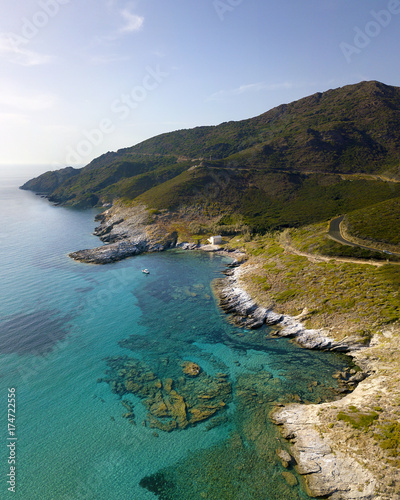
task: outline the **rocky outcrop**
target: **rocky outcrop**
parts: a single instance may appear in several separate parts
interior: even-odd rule
[[[294,404],[275,410],[272,416],[274,422],[282,427],[281,431],[284,437],[291,440],[293,445],[291,451],[297,464],[295,468],[299,474],[304,475],[311,497],[328,497],[332,500],[371,500],[376,498],[375,493],[376,482],[372,474],[355,459],[337,450],[327,439],[322,437],[318,430],[322,424],[318,415],[320,408],[324,405],[303,405]]]
[[[235,284],[234,274],[233,273],[215,287],[219,300],[220,307],[228,314],[232,314],[235,323],[239,326],[253,329],[258,328],[265,324],[272,325],[278,323],[282,320],[282,315],[275,313],[271,310],[259,306],[253,301],[249,295],[238,287],[233,285]]]
[[[368,500],[377,499],[376,492],[377,481],[375,475],[362,464],[354,455],[344,452],[338,448],[337,443],[328,436],[322,434],[321,429],[325,422],[320,418],[321,408],[330,408],[331,402],[317,405],[291,404],[279,407],[272,412],[272,420],[280,426],[283,437],[291,441],[291,454],[282,449],[276,450],[283,466],[295,465],[297,472],[305,477],[306,483],[310,496],[328,498],[332,500]],[[362,345],[356,337],[348,337],[340,341],[334,340],[322,331],[305,328],[301,321],[306,316],[307,310],[296,318],[276,313],[271,309],[259,306],[240,286],[240,279],[243,269],[239,265],[226,272],[227,277],[216,284],[215,291],[222,308],[227,314],[231,314],[235,323],[246,328],[255,328],[265,325],[276,325],[271,334],[291,338],[304,348],[348,352],[358,360],[362,361],[363,357]],[[364,365],[361,372],[349,368],[333,376],[338,380],[337,393],[348,398],[356,398],[355,390],[362,387],[358,385],[371,374],[368,363],[359,363]],[[286,470],[283,474],[289,485],[293,479]],[[340,401],[334,401],[337,406]]]
[[[300,317],[293,317],[276,313],[272,310],[260,306],[238,285],[241,272],[240,267],[235,267],[228,272],[226,278],[218,281],[215,285],[214,289],[219,301],[219,305],[227,314],[231,314],[234,322],[239,326],[252,329],[258,328],[264,325],[276,325],[279,327],[271,333],[277,336],[293,338],[298,344],[305,348],[347,352],[361,349],[363,346],[356,337],[348,337],[340,341],[336,341],[320,330],[306,329],[300,320]]]
[[[292,465],[293,460],[292,456],[285,450],[281,449],[277,449],[279,450],[276,450],[277,455],[281,461],[283,467],[288,468],[291,463]]]
[[[201,369],[199,365],[193,362],[188,361],[184,361],[182,365],[182,370],[184,374],[188,375],[193,377],[198,376],[201,371]]]
[[[75,260],[95,264],[105,264],[115,262],[141,253],[147,249],[146,240],[142,241],[137,241],[124,241],[103,246],[92,249],[87,249],[75,252],[69,254],[69,256]]]
[[[214,419],[212,426],[216,426],[224,423],[223,414],[228,410],[228,405],[232,400],[232,387],[226,374],[218,373],[214,376],[209,375],[194,362],[168,359],[169,367],[175,366],[177,376],[173,378],[166,377],[164,378],[154,371],[151,366],[135,358],[121,357],[116,357],[106,360],[111,370],[107,370],[107,378],[97,380],[100,382],[108,382],[113,392],[121,396],[127,396],[134,395],[141,399],[143,404],[147,410],[147,415],[143,425],[167,432],[184,429],[190,426],[194,426],[219,414],[220,420]],[[124,399],[122,403],[128,413],[123,413],[123,417],[132,420],[134,416],[133,404],[124,404]]]
[[[152,224],[151,217],[144,206],[127,207],[121,204],[119,204],[95,217],[101,224],[95,228],[94,234],[100,238],[105,244],[105,245],[92,249],[87,249],[74,252],[69,254],[70,257],[76,260],[88,263],[99,264],[105,264],[118,261],[144,252],[157,252],[176,246],[177,240],[177,234],[174,232],[164,232],[159,226]]]

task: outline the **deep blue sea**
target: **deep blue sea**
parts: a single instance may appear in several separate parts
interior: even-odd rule
[[[289,469],[299,484],[290,486],[282,474],[285,470],[276,455],[276,448],[289,448],[267,417],[274,403],[292,401],[317,402],[334,397],[332,374],[349,363],[345,356],[301,349],[289,341],[270,337],[266,328],[255,331],[242,330],[232,325],[217,306],[211,290],[211,282],[222,275],[228,260],[218,256],[199,252],[173,251],[139,256],[106,266],[96,266],[75,262],[68,257],[68,252],[100,245],[99,240],[93,236],[95,210],[80,211],[51,205],[47,200],[17,188],[28,179],[6,178],[0,181],[0,399],[1,471],[0,498],[24,500],[140,500],[159,498],[165,500],[230,499],[291,500],[308,498],[294,469]],[[10,443],[15,444],[16,493],[8,491]],[[197,362],[202,372],[196,377],[183,373],[184,361]],[[13,403],[8,407],[9,388],[16,393],[15,421],[12,414]],[[209,411],[211,417],[196,422],[194,416]],[[176,419],[166,416],[167,407],[180,414]],[[151,270],[148,276],[140,271],[144,268]]]

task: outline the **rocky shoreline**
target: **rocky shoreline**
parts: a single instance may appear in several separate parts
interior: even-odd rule
[[[355,458],[339,450],[334,442],[327,436],[321,434],[320,429],[324,423],[320,416],[322,410],[349,398],[350,402],[358,396],[362,400],[368,377],[374,370],[363,355],[363,347],[356,338],[348,337],[338,342],[321,331],[306,329],[300,319],[307,314],[306,310],[298,318],[280,314],[260,306],[240,286],[239,281],[243,271],[235,261],[225,273],[227,277],[216,282],[214,289],[220,305],[226,314],[231,314],[234,322],[239,326],[247,328],[258,328],[264,325],[275,325],[273,335],[291,338],[303,348],[344,352],[355,358],[362,367],[362,371],[351,370],[335,375],[339,383],[338,393],[343,398],[332,403],[314,404],[296,404],[280,405],[273,411],[271,416],[274,423],[280,426],[282,436],[291,442],[291,451],[297,472],[304,476],[310,496],[328,498],[332,500],[369,500],[387,497],[378,497],[375,493],[377,482],[373,474]]]
[[[96,216],[95,220],[101,223],[94,229],[94,235],[98,236],[105,245],[90,249],[86,249],[70,253],[69,256],[75,260],[87,263],[96,264],[107,264],[146,252],[159,252],[176,246],[177,242],[177,232],[165,232],[156,225],[151,224],[149,213],[144,206],[125,207],[121,203]]]
[[[276,325],[280,328],[274,332],[278,336],[291,338],[302,347],[310,349],[318,349],[349,353],[363,348],[357,337],[347,337],[340,341],[336,341],[320,330],[306,329],[301,322],[301,318],[308,313],[305,309],[301,315],[294,317],[277,313],[272,310],[261,307],[239,286],[239,281],[243,271],[240,266],[233,264],[230,271],[226,272],[226,278],[216,283],[215,290],[220,306],[225,312],[233,315],[234,322],[239,326],[247,328],[258,328],[265,324],[268,325]]]
[[[106,264],[145,252],[155,252],[177,247],[188,250],[201,249],[218,253],[231,257],[233,261],[224,273],[226,277],[214,281],[214,291],[220,306],[237,325],[249,329],[256,329],[265,325],[274,326],[272,334],[281,337],[288,337],[304,348],[334,351],[346,353],[355,358],[362,371],[351,370],[337,374],[341,399],[332,403],[312,404],[291,404],[276,407],[271,416],[273,421],[280,426],[282,436],[291,441],[291,451],[297,472],[305,477],[310,496],[329,498],[333,500],[366,500],[391,499],[396,497],[375,495],[375,490],[379,482],[369,468],[339,443],[346,430],[341,428],[336,436],[329,432],[325,433],[320,432],[326,423],[326,417],[320,415],[325,411],[336,423],[337,412],[334,405],[346,407],[354,402],[363,405],[368,397],[377,393],[380,389],[375,382],[376,377],[368,377],[378,372],[378,368],[372,364],[364,353],[369,349],[362,345],[359,338],[349,336],[339,341],[330,337],[328,332],[307,328],[301,323],[309,311],[305,310],[299,316],[293,317],[275,312],[270,308],[260,307],[241,286],[241,279],[246,273],[246,267],[240,265],[245,255],[238,251],[224,251],[221,247],[191,243],[178,243],[177,234],[154,222],[145,207],[137,206],[128,208],[119,204],[95,217],[100,223],[94,233],[106,244],[97,248],[70,253],[73,259],[87,263]]]
[[[291,452],[294,458],[297,472],[305,477],[309,496],[328,498],[332,500],[343,500],[347,499],[370,500],[379,498],[375,495],[376,483],[374,475],[356,459],[340,451],[332,440],[326,434],[322,435],[319,430],[323,424],[320,415],[321,408],[328,407],[332,403],[324,403],[319,405],[289,404],[282,408],[277,408],[271,416],[274,423],[281,426],[281,435],[292,443]]]
[[[154,218],[143,205],[128,207],[121,204],[116,204],[111,208],[99,214],[94,219],[100,223],[95,229],[93,233],[105,244],[98,247],[76,251],[69,254],[70,258],[85,263],[103,265],[119,261],[146,252],[160,252],[168,249],[177,248],[185,250],[194,250],[199,249],[209,252],[216,252],[221,250],[220,246],[216,245],[185,242],[179,242],[177,232],[173,230],[169,224],[164,224]]]

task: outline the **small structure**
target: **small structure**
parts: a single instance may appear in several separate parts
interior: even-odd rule
[[[218,236],[212,236],[207,240],[209,241],[211,245],[217,245],[222,243],[222,238],[219,234]]]

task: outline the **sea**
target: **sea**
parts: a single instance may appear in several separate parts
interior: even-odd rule
[[[96,209],[80,210],[52,205],[47,199],[17,188],[30,177],[4,176],[0,179],[0,445],[0,498],[24,500],[198,500],[288,500],[309,499],[302,479],[291,464],[285,469],[275,451],[290,448],[268,416],[275,405],[289,402],[318,403],[335,398],[336,382],[332,375],[350,365],[350,359],[343,355],[302,349],[289,340],[274,337],[267,326],[257,330],[238,329],[219,308],[212,291],[213,280],[223,278],[229,258],[198,251],[172,250],[160,253],[144,254],[109,265],[89,265],[69,259],[68,253],[102,244],[94,235]],[[187,366],[199,366],[200,373],[187,373]]]

